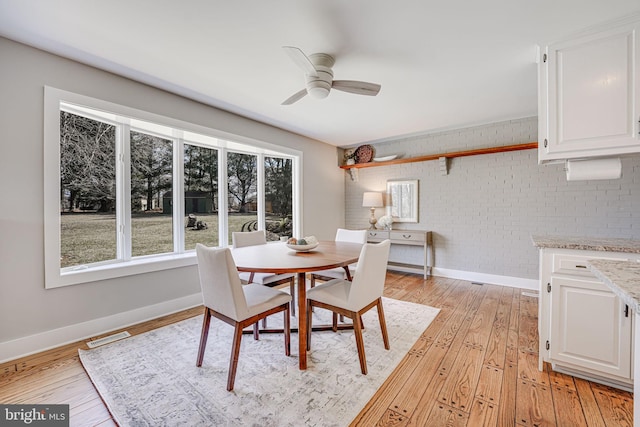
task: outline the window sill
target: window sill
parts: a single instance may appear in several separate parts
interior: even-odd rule
[[[57,275],[53,273],[52,277],[46,277],[45,284],[45,288],[49,289],[122,277],[177,268],[196,265],[197,261],[195,251],[190,251],[180,255],[172,254],[163,256],[143,257],[126,262],[101,265],[75,269],[69,269],[65,271],[59,271]]]

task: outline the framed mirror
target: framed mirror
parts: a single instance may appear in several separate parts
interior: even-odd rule
[[[407,222],[418,223],[418,180],[395,180],[393,181],[387,181],[387,193],[386,214],[393,217],[394,222]]]

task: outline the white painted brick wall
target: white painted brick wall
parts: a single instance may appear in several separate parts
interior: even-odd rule
[[[449,174],[442,176],[438,160],[425,162],[360,169],[358,182],[351,181],[349,174],[345,173],[346,199],[346,227],[351,228],[368,228],[369,208],[362,208],[362,193],[366,191],[385,191],[387,179],[419,179],[420,205],[418,224],[394,224],[394,228],[433,230],[434,236],[436,267],[449,269],[533,279],[538,279],[538,254],[529,237],[534,234],[640,238],[640,155],[622,158],[623,176],[620,180],[567,182],[563,164],[538,166],[536,149],[449,159]],[[398,154],[407,157],[537,141],[537,119],[532,117],[376,144],[376,156]],[[391,257],[420,261],[421,252],[410,248],[395,249]],[[384,208],[376,209],[376,217],[384,215]]]

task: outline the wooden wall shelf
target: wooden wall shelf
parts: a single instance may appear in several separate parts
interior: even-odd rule
[[[530,142],[521,144],[502,146],[454,152],[427,155],[409,158],[395,159],[387,161],[377,162],[360,163],[352,165],[343,165],[339,168],[348,169],[374,167],[391,165],[434,160],[437,160],[442,157],[451,158],[487,154],[533,149],[538,149],[538,142]]]

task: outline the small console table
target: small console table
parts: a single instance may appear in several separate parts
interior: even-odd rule
[[[374,243],[389,239],[392,245],[404,245],[419,246],[423,248],[424,257],[422,265],[418,265],[389,261],[388,265],[388,269],[392,270],[423,273],[425,280],[431,275],[431,269],[433,265],[433,257],[432,232],[423,230],[367,230],[367,241]]]

